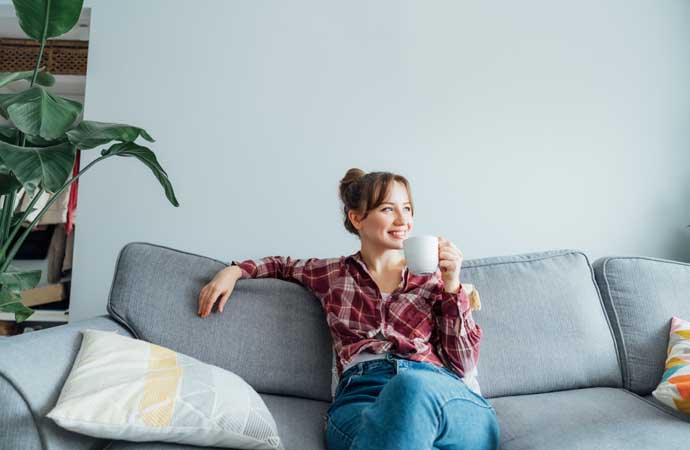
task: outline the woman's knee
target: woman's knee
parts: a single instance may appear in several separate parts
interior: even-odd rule
[[[439,448],[457,448],[451,443],[463,442],[466,449],[479,450],[495,450],[499,448],[500,438],[500,429],[496,414],[492,407],[480,405],[460,399],[447,402],[442,408],[443,410],[439,438]]]

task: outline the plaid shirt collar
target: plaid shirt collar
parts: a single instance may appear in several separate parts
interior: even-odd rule
[[[373,278],[362,256],[361,251],[357,251],[357,252],[353,254],[346,257],[345,261],[356,266],[359,266],[373,281]],[[407,287],[410,274],[409,269],[406,264],[403,273],[403,283],[402,288],[404,291]]]

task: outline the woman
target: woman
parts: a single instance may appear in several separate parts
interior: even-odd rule
[[[347,257],[301,260],[277,256],[237,262],[222,270],[200,291],[198,315],[207,317],[216,303],[221,313],[239,278],[271,277],[299,283],[314,293],[324,308],[337,356],[336,363],[340,378],[333,402],[327,412],[326,440],[330,450],[389,449],[393,450],[456,449],[494,450],[498,448],[499,428],[494,409],[481,395],[475,379],[482,330],[473,320],[468,295],[460,280],[462,255],[454,244],[439,236],[439,269],[432,275],[418,276],[409,272],[402,254],[403,242],[412,230],[414,210],[408,181],[402,176],[386,172],[365,173],[359,169],[350,169],[341,181],[340,188],[345,228],[360,238],[361,250]]]

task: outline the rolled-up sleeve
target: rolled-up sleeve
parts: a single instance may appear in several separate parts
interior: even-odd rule
[[[480,342],[482,335],[482,330],[472,317],[471,301],[478,304],[478,293],[474,289],[470,295],[474,296],[471,300],[468,295],[467,288],[461,284],[457,293],[449,293],[444,290],[442,281],[438,287],[434,310],[435,320],[439,337],[436,349],[445,365],[461,376],[475,372],[478,363]]]
[[[271,256],[253,260],[253,259],[241,261],[232,261],[231,264],[239,267],[241,271],[241,278],[274,278],[297,283],[317,294],[325,294],[328,290],[330,285],[329,278],[330,273],[328,260],[316,258],[302,259],[295,259],[290,257],[276,256]]]

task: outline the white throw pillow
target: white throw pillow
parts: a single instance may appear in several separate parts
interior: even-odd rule
[[[133,441],[162,441],[203,446],[226,447],[241,449],[283,449],[274,419],[257,392],[236,374],[157,345],[106,331],[84,330],[82,344],[71,371],[63,387],[56,405],[47,415],[61,427],[79,433],[99,438]]]

